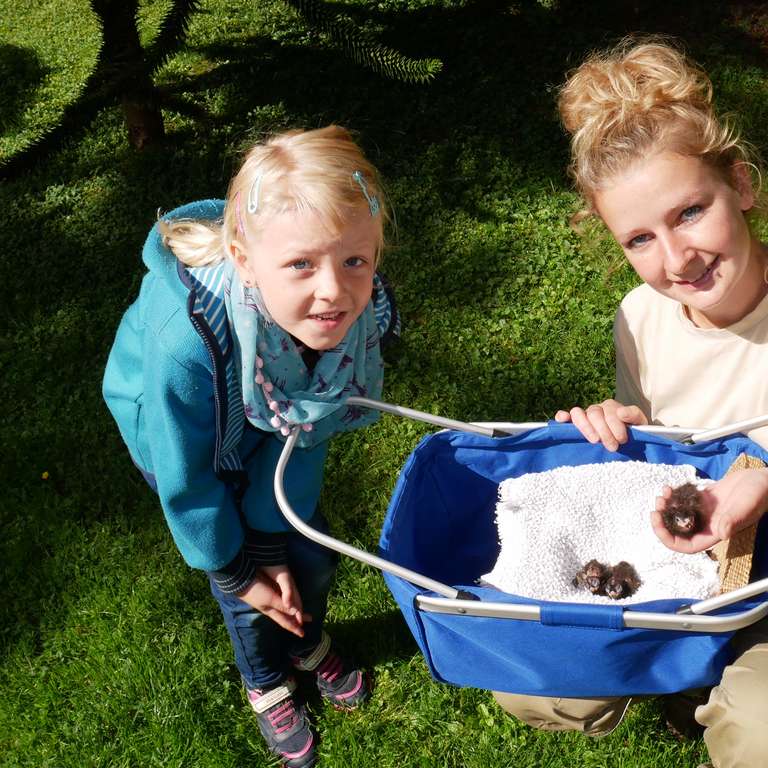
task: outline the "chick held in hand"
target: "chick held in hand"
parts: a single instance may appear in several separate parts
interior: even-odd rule
[[[701,493],[695,484],[689,482],[672,489],[661,514],[664,525],[669,532],[676,535],[687,537],[691,536],[699,530],[701,522],[701,514],[702,506]]]

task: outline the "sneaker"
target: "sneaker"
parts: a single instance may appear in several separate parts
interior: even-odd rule
[[[369,689],[365,674],[343,659],[331,649],[330,637],[323,631],[321,643],[307,656],[293,658],[294,667],[299,670],[313,672],[316,677],[316,683],[322,697],[328,700],[338,709],[354,709],[368,699]]]
[[[309,721],[304,706],[297,703],[293,696],[297,684],[290,678],[281,685],[267,689],[247,690],[248,699],[256,715],[259,728],[271,752],[279,757],[287,768],[309,768],[315,765],[315,734]]]

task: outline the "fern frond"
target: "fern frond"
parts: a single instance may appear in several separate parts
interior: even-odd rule
[[[190,25],[192,15],[200,9],[202,0],[175,0],[161,21],[158,34],[153,42],[146,51],[146,58],[152,71],[156,71],[183,45]]]
[[[103,99],[90,96],[83,91],[80,96],[65,108],[57,123],[45,127],[32,139],[9,157],[0,157],[0,180],[9,180],[31,171],[49,155],[66,141],[79,137],[96,117],[104,105]]]
[[[295,10],[312,26],[324,32],[354,61],[390,78],[407,82],[426,82],[433,79],[442,68],[442,62],[438,59],[413,59],[391,48],[372,41],[351,21],[328,10],[326,6],[317,0],[282,0],[289,6]]]

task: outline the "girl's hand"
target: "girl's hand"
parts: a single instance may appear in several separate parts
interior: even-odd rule
[[[628,435],[626,425],[640,426],[648,423],[646,416],[637,406],[626,406],[616,400],[608,399],[599,404],[589,405],[586,410],[579,407],[573,407],[570,411],[560,410],[555,414],[555,420],[562,423],[572,422],[590,443],[602,442],[603,446],[610,451],[616,451],[620,445],[628,441]]]
[[[290,632],[300,637],[304,636],[303,623],[311,620],[311,616],[302,612],[301,598],[287,564],[277,566],[263,566],[258,572],[254,580],[238,597],[265,615]]]
[[[684,553],[696,553],[712,547],[719,541],[731,538],[737,532],[759,521],[768,508],[768,469],[746,469],[730,473],[717,482],[701,490],[701,522],[699,530],[692,536],[686,537],[671,533],[663,524],[662,514],[672,489],[665,486],[661,497],[657,497],[656,510],[652,513],[651,522],[655,533],[662,543],[669,548]]]

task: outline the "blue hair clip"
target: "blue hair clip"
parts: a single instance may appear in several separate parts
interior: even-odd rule
[[[352,177],[359,185],[368,203],[371,216],[374,217],[380,212],[380,204],[377,196],[370,194],[366,181],[361,171],[357,170],[352,173]]]

